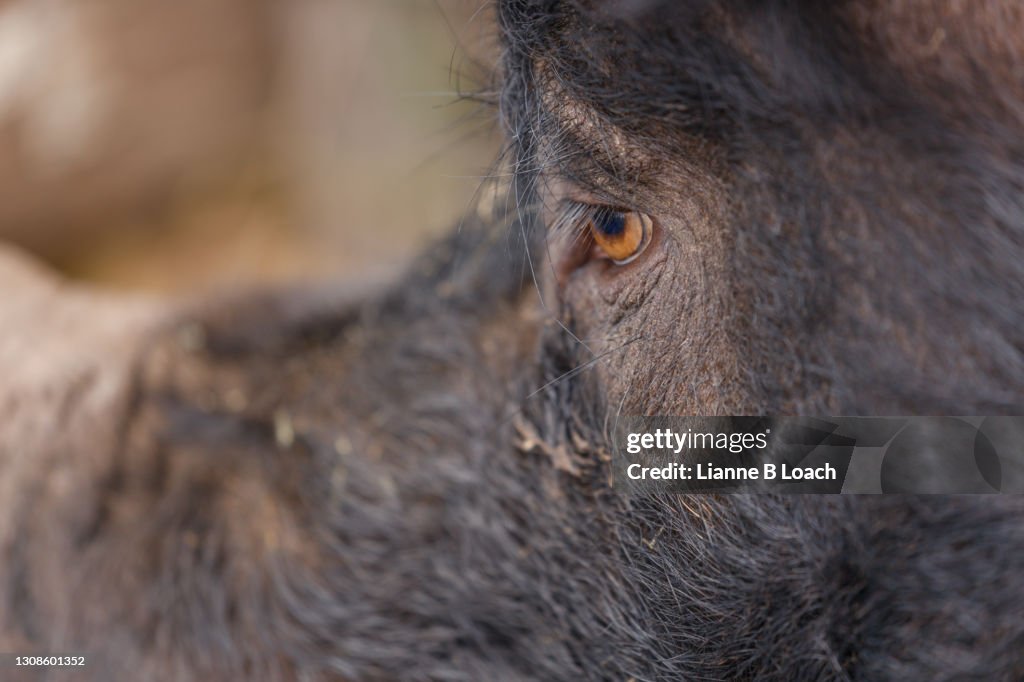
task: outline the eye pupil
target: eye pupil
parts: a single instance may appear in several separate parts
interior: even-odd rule
[[[602,211],[594,220],[595,227],[606,236],[613,237],[619,236],[625,231],[627,218],[624,213],[616,211]]]

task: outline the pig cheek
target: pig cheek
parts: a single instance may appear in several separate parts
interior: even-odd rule
[[[594,353],[587,357],[602,356],[590,374],[609,408],[625,414],[698,414],[703,407],[696,398],[698,386],[713,379],[708,374],[708,354],[715,355],[720,351],[713,342],[715,322],[710,316],[715,307],[708,300],[709,292],[701,289],[706,282],[698,269],[691,264],[666,262],[662,268],[654,268],[617,282],[615,287],[602,286],[599,281],[581,282],[573,300],[574,330]]]
[[[586,266],[570,278],[564,291],[563,321],[588,348],[577,348],[575,356],[577,366],[597,358],[592,369],[587,371],[589,384],[600,391],[607,400],[615,402],[621,399],[629,386],[635,383],[637,378],[655,373],[657,362],[673,363],[675,358],[665,357],[658,351],[673,347],[672,335],[676,330],[676,325],[665,322],[675,320],[679,301],[671,287],[675,278],[666,260],[657,267],[620,271],[613,271],[597,263]]]

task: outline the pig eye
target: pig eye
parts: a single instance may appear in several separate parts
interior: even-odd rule
[[[609,208],[600,208],[593,213],[588,222],[588,227],[595,251],[594,256],[607,258],[617,265],[624,265],[634,260],[644,251],[650,242],[653,228],[653,221],[647,214],[636,211],[622,211]]]

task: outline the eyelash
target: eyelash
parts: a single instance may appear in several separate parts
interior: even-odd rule
[[[574,241],[589,238],[585,228],[592,221],[612,212],[620,212],[626,210],[606,205],[589,204],[571,200],[563,200],[556,213],[557,216],[552,227],[552,234],[557,237],[571,237]]]

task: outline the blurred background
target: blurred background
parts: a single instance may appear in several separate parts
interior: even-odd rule
[[[458,96],[489,86],[496,52],[492,17],[484,0],[0,0],[0,240],[18,244],[72,277],[127,289],[175,294],[272,282],[384,274],[401,266],[429,240],[452,226],[467,206],[498,153],[499,136],[492,109]]]

